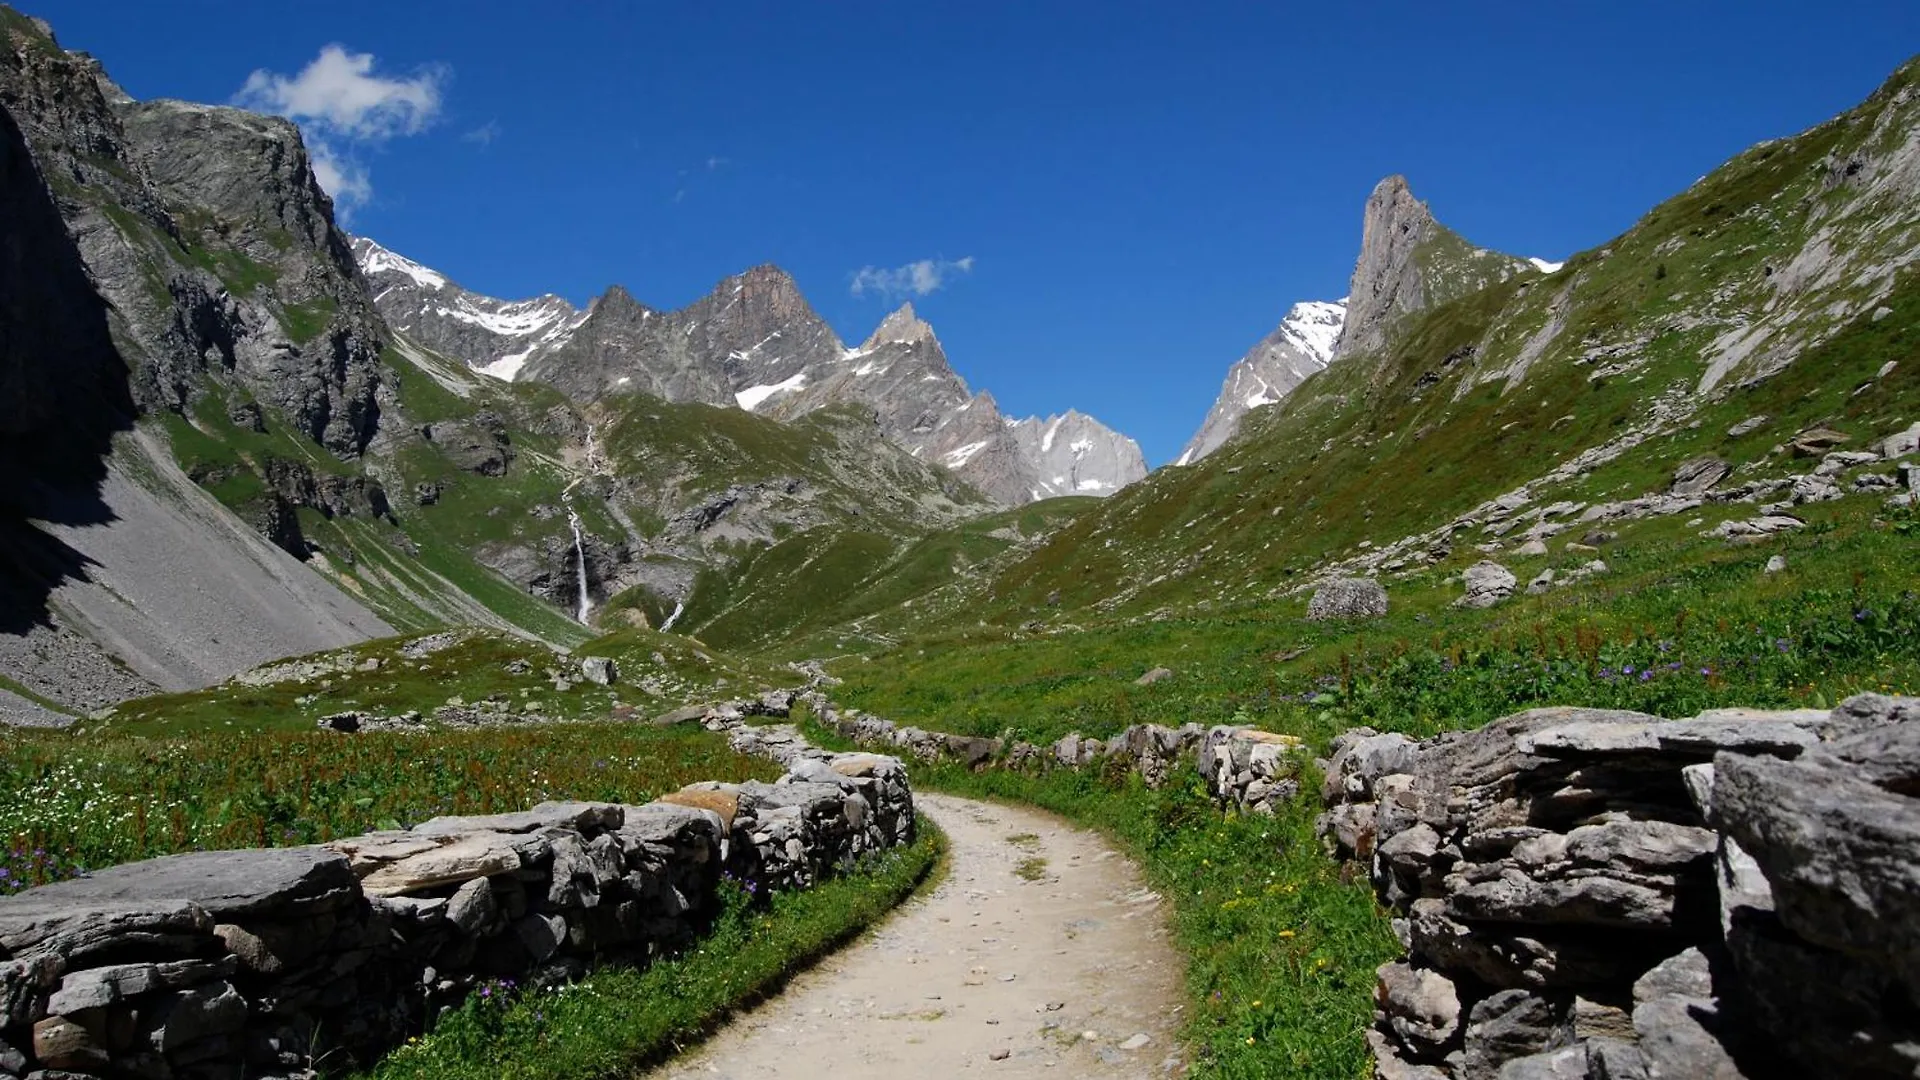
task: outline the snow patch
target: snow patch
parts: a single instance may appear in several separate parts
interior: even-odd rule
[[[1565,262],[1556,262],[1530,256],[1527,261],[1540,270],[1548,274],[1554,273],[1563,268]]]
[[[409,277],[422,287],[437,290],[447,286],[449,281],[445,277],[430,269],[388,250],[369,240],[366,244],[366,251],[359,261],[363,273],[370,275],[383,272],[396,272]]]
[[[1282,322],[1282,331],[1291,343],[1324,367],[1329,361],[1344,324],[1346,309],[1344,302],[1307,301],[1294,304]]]
[[[1052,447],[1055,436],[1065,417],[1055,419],[1048,427],[1044,433],[1041,443],[1041,449],[1042,453],[1050,452]]]
[[[973,443],[967,444],[949,452],[942,456],[942,463],[951,468],[958,468],[965,465],[970,459],[988,446],[992,440],[982,440]]]
[[[1076,490],[1085,491],[1098,491],[1112,489],[1116,486],[1107,481],[1096,479],[1084,479],[1077,482]]]
[[[513,381],[532,354],[533,348],[519,353],[504,355],[489,363],[476,367],[476,371],[503,381]]]
[[[751,412],[770,397],[776,394],[800,390],[805,387],[807,377],[804,371],[778,383],[751,387],[736,393],[736,401],[742,409]]]

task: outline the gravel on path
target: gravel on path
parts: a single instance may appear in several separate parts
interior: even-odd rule
[[[911,901],[868,935],[794,980],[783,993],[736,1019],[702,1046],[650,1074],[658,1080],[693,1080],[821,1077],[842,1080],[948,1077],[1148,1078],[1180,1075],[1184,1067],[1176,1035],[1181,1022],[1182,959],[1169,942],[1164,905],[1133,864],[1095,834],[1070,827],[1045,813],[941,795],[919,794],[915,805],[948,833],[950,874],[929,896]]]

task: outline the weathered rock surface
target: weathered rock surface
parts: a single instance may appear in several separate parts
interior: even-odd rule
[[[1343,578],[1324,583],[1315,590],[1309,602],[1306,616],[1310,621],[1340,618],[1360,618],[1384,616],[1388,611],[1388,598],[1385,590],[1376,580],[1363,578]]]
[[[1497,562],[1483,561],[1470,566],[1464,573],[1463,578],[1466,592],[1456,602],[1457,606],[1473,608],[1486,608],[1494,606],[1512,595],[1517,585],[1517,579],[1513,573]]]
[[[1540,709],[1419,743],[1360,729],[1336,739],[1326,772],[1320,833],[1336,855],[1367,860],[1378,897],[1395,908],[1408,958],[1381,968],[1376,1029],[1370,1035],[1383,1076],[1555,1078],[1911,1075],[1920,1057],[1920,1032],[1896,1001],[1912,1001],[1920,978],[1920,800],[1920,701],[1863,694],[1830,711],[1711,710],[1686,721],[1598,710]]]

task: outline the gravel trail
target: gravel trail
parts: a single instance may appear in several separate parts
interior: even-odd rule
[[[909,902],[873,932],[794,980],[782,994],[738,1018],[695,1051],[654,1071],[655,1080],[689,1080],[820,1077],[843,1080],[947,1077],[1162,1077],[1179,1074],[1182,961],[1169,942],[1162,903],[1133,865],[1093,833],[1071,828],[1043,813],[946,796],[921,794],[916,806],[944,829],[950,840],[950,874],[930,896]]]

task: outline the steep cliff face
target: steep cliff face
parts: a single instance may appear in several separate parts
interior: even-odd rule
[[[1063,415],[1019,420],[1010,426],[1021,460],[1030,463],[1033,498],[1075,495],[1107,495],[1147,474],[1144,458],[1137,444],[1078,411],[1070,410]]]
[[[390,631],[386,623],[245,525],[181,471],[157,432],[132,430],[143,416],[156,428],[206,409],[264,427],[268,417],[344,458],[358,457],[373,437],[379,414],[380,329],[292,125],[230,110],[132,101],[87,56],[62,51],[45,25],[0,7],[0,291],[0,564],[0,672],[44,701],[80,712],[151,689],[198,686],[274,656],[337,645]],[[46,705],[0,691],[0,717],[36,723],[59,718]]]
[[[203,376],[225,385],[223,392],[273,406],[329,450],[349,456],[363,452],[378,426],[380,325],[365,297],[344,240],[332,225],[330,201],[314,182],[304,145],[292,124],[231,109],[129,99],[88,56],[62,51],[43,26],[9,13],[0,55],[0,105],[12,115],[50,188],[96,290],[109,306],[115,339],[130,371],[134,396],[144,410],[179,410],[210,389]]]
[[[1188,465],[1206,456],[1234,435],[1247,411],[1280,402],[1308,377],[1327,366],[1343,328],[1346,312],[1345,303],[1308,301],[1295,304],[1274,331],[1260,341],[1230,368],[1217,400],[1175,464]]]

